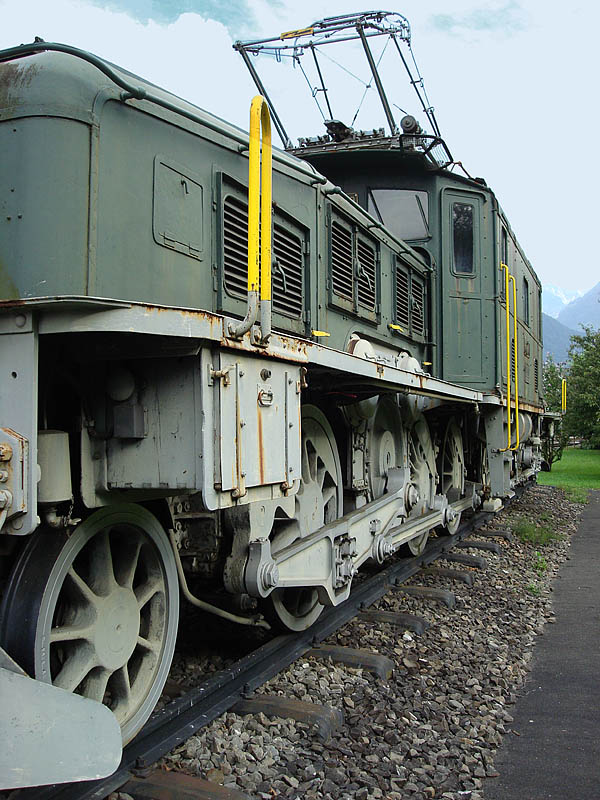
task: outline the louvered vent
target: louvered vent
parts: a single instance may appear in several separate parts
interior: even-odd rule
[[[300,238],[278,224],[274,224],[273,251],[273,268],[272,272],[273,284],[273,311],[294,317],[301,317],[303,309],[303,266],[304,260],[302,242]]]
[[[538,393],[539,389],[539,370],[538,359],[534,359],[534,390],[536,394]]]
[[[272,269],[273,311],[297,318],[302,317],[303,305],[303,245],[300,237],[280,225],[275,224],[273,234]],[[226,289],[233,295],[246,299],[247,293],[247,230],[248,220],[247,203],[229,195],[224,202],[224,281]]]
[[[334,293],[352,302],[353,298],[353,267],[352,234],[351,230],[332,220],[331,233],[331,271],[332,285]]]
[[[514,378],[515,372],[515,340],[511,338],[511,359],[510,370],[511,378]]]
[[[423,336],[425,327],[425,300],[424,285],[413,276],[412,283],[412,332],[413,336]]]
[[[233,196],[225,197],[223,213],[224,221],[223,227],[224,277],[225,288],[232,294],[237,296],[246,297],[247,293],[247,278],[248,270],[247,261],[248,257],[247,240],[248,215],[247,204]]]
[[[396,299],[395,308],[396,322],[407,329],[409,325],[409,277],[407,272],[398,267],[396,268]]]
[[[376,250],[363,240],[360,237],[357,242],[357,253],[359,265],[358,288],[358,301],[360,305],[370,310],[375,310],[376,296]]]

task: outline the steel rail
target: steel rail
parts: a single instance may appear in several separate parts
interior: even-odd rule
[[[124,749],[121,764],[114,774],[101,780],[23,789],[13,795],[10,800],[102,800],[127,782],[136,771],[147,769],[157,760],[229,709],[242,698],[262,685],[352,619],[361,611],[379,600],[394,582],[405,581],[448,552],[457,544],[495,516],[493,512],[479,512],[462,523],[455,534],[432,539],[422,554],[413,558],[400,560],[363,581],[340,606],[327,609],[309,629],[301,633],[278,636],[204,682],[181,697],[174,700],[151,718],[133,741]],[[520,486],[516,492],[517,499],[523,490]]]

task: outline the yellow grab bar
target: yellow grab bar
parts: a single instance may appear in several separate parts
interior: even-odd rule
[[[506,362],[507,368],[507,448],[502,448],[500,452],[505,452],[511,449],[511,441],[512,437],[511,424],[511,362],[510,339],[510,314],[509,291],[509,277],[510,279],[509,267],[505,264],[501,262],[501,268],[504,272],[505,282],[506,323],[506,352],[507,360]]]
[[[244,335],[255,323],[258,315],[259,284],[260,280],[261,341],[265,342],[271,334],[271,249],[272,227],[272,149],[270,116],[267,103],[261,95],[256,95],[251,102],[250,113],[248,199],[248,240],[247,281],[248,301],[246,317],[239,323],[230,323],[229,332],[232,337],[238,338]]]
[[[563,377],[561,385],[562,394],[561,399],[561,409],[563,413],[566,412],[567,406],[567,380]]]
[[[515,414],[516,436],[516,444],[509,449],[518,450],[520,442],[519,423],[519,395],[518,372],[518,331],[517,314],[516,291],[516,282],[514,276],[510,274],[509,278],[512,283],[513,291],[513,307],[514,329],[514,366],[515,388]]]

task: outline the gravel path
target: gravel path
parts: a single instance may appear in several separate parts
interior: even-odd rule
[[[502,555],[473,550],[464,551],[487,558],[487,571],[475,570],[474,586],[430,575],[418,575],[410,582],[448,588],[456,593],[456,607],[452,610],[428,600],[417,599],[392,590],[375,607],[390,611],[412,611],[429,619],[430,627],[420,636],[356,619],[340,630],[327,643],[371,649],[391,657],[397,667],[387,683],[366,672],[303,657],[259,690],[268,694],[281,694],[343,709],[346,723],[324,745],[307,724],[262,716],[225,714],[163,759],[164,768],[189,772],[243,791],[252,798],[350,799],[445,798],[449,800],[482,800],[486,780],[497,776],[492,760],[503,736],[511,733],[510,707],[525,677],[536,635],[541,634],[545,623],[553,621],[551,583],[561,561],[568,557],[571,534],[575,531],[582,507],[568,502],[561,490],[537,485],[508,509],[495,517],[489,528],[512,530],[521,520],[541,522],[561,537],[543,546],[500,540]],[[193,657],[178,662],[174,676],[180,682],[186,664],[193,673]]]

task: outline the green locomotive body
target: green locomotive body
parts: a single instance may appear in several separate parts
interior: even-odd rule
[[[381,562],[401,547],[418,554],[435,526],[455,531],[462,511],[483,505],[491,510],[539,468],[543,421],[540,286],[490,189],[482,181],[459,177],[401,136],[304,145],[293,153],[273,151],[272,330],[262,337],[254,325],[243,335],[232,333],[247,310],[248,212],[248,134],[118,68],[72,48],[41,43],[0,53],[0,356],[5,388],[0,405],[2,607],[0,611],[0,645],[33,676],[112,706],[128,740],[150,714],[166,677],[175,642],[179,580],[186,594],[218,591],[291,630],[308,627],[325,605],[344,601],[357,568],[368,559]],[[103,619],[80,638],[73,632],[99,596],[111,598],[115,630]],[[519,308],[507,318],[503,263],[514,277]],[[205,607],[242,623],[265,624],[261,615],[243,616],[230,608]],[[506,397],[518,361],[518,405]]]

